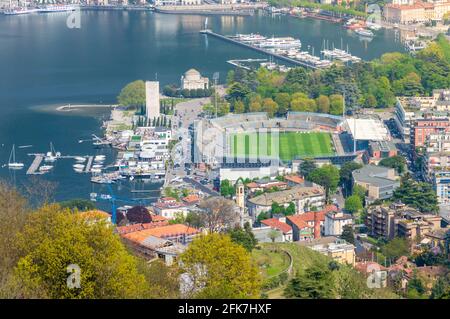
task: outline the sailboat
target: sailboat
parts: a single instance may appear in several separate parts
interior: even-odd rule
[[[20,169],[24,167],[24,164],[19,162],[16,162],[15,155],[15,145],[13,144],[9,160],[8,165],[9,168],[16,169]]]
[[[53,146],[52,142],[50,142],[50,151],[46,153],[46,155],[44,159],[44,161],[49,162],[55,162],[57,159],[61,154],[58,152],[56,152]]]

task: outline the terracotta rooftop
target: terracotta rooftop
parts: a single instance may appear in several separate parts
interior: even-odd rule
[[[287,216],[288,219],[298,227],[301,228],[307,227],[311,227],[312,226],[308,226],[308,222],[312,222],[315,220],[315,216],[316,214],[319,221],[324,221],[325,219],[325,215],[329,212],[333,211],[337,211],[339,209],[334,205],[327,205],[323,210],[315,212],[306,212],[306,213]]]
[[[122,234],[122,238],[123,237],[137,243],[140,243],[146,239],[150,236],[161,238],[166,238],[179,235],[191,235],[200,233],[200,230],[192,227],[181,224],[173,224],[171,225],[167,225],[158,227],[154,227],[133,232]]]
[[[286,177],[285,175],[285,180],[298,184],[300,184],[304,182],[304,179],[301,177],[297,175],[287,175]]]
[[[383,266],[375,262],[368,261],[366,262],[357,262],[355,265],[355,269],[360,272],[364,274],[365,274],[372,269],[373,270],[385,270],[387,269]]]
[[[200,199],[198,195],[194,194],[191,194],[187,196],[182,198],[182,201],[189,204],[195,203],[199,201]]]
[[[276,218],[269,218],[271,219],[266,219],[261,221],[261,223],[267,226],[269,226],[273,228],[275,228],[281,231],[285,234],[291,231],[292,231],[292,227]]]
[[[128,233],[140,231],[146,229],[164,226],[168,225],[168,221],[164,219],[164,220],[155,221],[150,223],[142,223],[124,226],[120,226],[116,228],[117,232],[120,234],[126,234]]]

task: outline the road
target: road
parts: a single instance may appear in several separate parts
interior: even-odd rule
[[[184,177],[183,180],[184,182],[189,183],[196,189],[197,189],[211,196],[221,196],[220,193],[217,192],[209,188],[197,181],[189,177]]]
[[[204,105],[210,102],[210,98],[197,98],[184,102],[178,103],[175,107],[174,115],[172,118],[172,125],[173,139],[178,140],[178,143],[172,148],[171,157],[173,161],[173,166],[167,168],[165,182],[166,187],[174,177],[182,177],[186,175],[185,167],[185,163],[191,163],[191,147],[192,137],[189,129],[193,124],[195,120],[199,119],[199,116],[203,109],[203,105]]]

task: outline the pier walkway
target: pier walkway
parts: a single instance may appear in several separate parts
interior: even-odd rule
[[[37,171],[41,163],[44,158],[44,154],[34,154],[35,157],[32,163],[28,169],[26,173],[28,175],[38,174]]]
[[[88,173],[90,172],[93,162],[94,157],[93,156],[89,156],[88,159],[88,161],[85,168],[85,172]]]
[[[286,61],[292,64],[310,68],[313,69],[319,69],[319,68],[310,64],[297,60],[275,53],[265,50],[261,48],[250,45],[233,39],[214,32],[208,29],[204,30],[201,30],[200,33],[212,36],[222,40],[226,41],[245,47],[266,55],[269,55],[281,60]]]

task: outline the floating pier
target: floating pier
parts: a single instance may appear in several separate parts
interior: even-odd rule
[[[89,156],[88,159],[88,161],[85,168],[85,173],[89,173],[91,169],[93,163],[94,157],[95,156]]]
[[[35,157],[32,163],[28,169],[26,173],[28,175],[41,174],[38,170],[39,167],[44,158],[44,154],[30,154],[32,155],[36,156]]]
[[[202,34],[210,35],[219,39],[223,40],[242,46],[253,50],[263,54],[269,55],[276,58],[280,60],[286,61],[292,64],[310,68],[313,69],[320,69],[317,66],[285,56],[254,46],[231,38],[220,34],[218,34],[208,29],[199,31]]]

